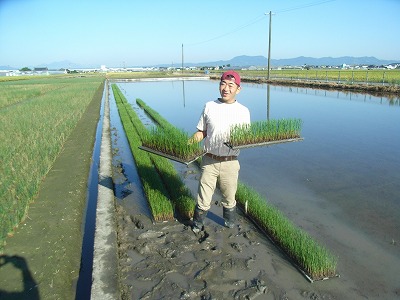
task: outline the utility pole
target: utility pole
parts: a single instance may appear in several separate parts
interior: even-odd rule
[[[184,60],[184,59],[183,44],[182,42],[182,66],[181,73],[183,74]]]
[[[268,55],[268,73],[267,78],[269,81],[270,77],[270,62],[271,46],[271,31],[272,17],[272,13],[270,10],[269,15],[269,38]]]

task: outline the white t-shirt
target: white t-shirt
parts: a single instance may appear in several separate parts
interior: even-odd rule
[[[204,142],[205,151],[215,155],[222,156],[239,155],[239,150],[233,150],[223,143],[229,141],[230,128],[234,125],[241,124],[250,124],[250,113],[247,107],[244,106],[236,101],[230,104],[225,103],[217,100],[206,103],[197,126],[197,129],[201,131],[207,131],[207,135]]]

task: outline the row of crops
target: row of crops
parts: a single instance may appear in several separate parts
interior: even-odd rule
[[[97,95],[101,98],[103,90],[103,78],[97,77],[90,77],[86,78],[38,78],[26,80],[0,82],[0,138],[0,251],[3,246],[7,235],[21,222],[26,215],[30,204],[38,192],[40,184],[50,169],[68,137],[82,116],[88,105]]]
[[[254,190],[240,182],[236,196],[239,206],[246,207],[248,217],[254,221],[269,237],[277,246],[281,248],[311,281],[336,276],[336,258],[324,247],[317,242],[313,238],[290,222],[285,216]],[[154,173],[146,177],[141,176],[147,197],[155,220],[160,220],[159,216],[168,215],[157,211],[152,207],[162,208],[167,206],[162,204],[170,198],[173,206],[179,207],[182,195],[172,199],[165,193],[162,201],[151,197],[156,191],[150,191],[149,187],[157,188],[155,183],[149,184],[152,180],[157,180],[158,176],[163,177],[163,170],[157,166],[157,160],[168,161],[166,158],[147,152],[138,149],[144,141],[150,146],[150,141],[163,152],[163,147],[172,143],[170,134],[177,140],[186,141],[174,145],[174,147],[182,148],[184,153],[192,145],[187,143],[189,138],[187,134],[176,129],[156,112],[141,100],[137,98],[137,104],[145,110],[158,125],[155,129],[147,130],[138,118],[136,114],[117,86],[113,84],[114,95],[118,105],[121,118],[131,146],[140,174],[142,174],[141,167],[143,160],[152,161],[154,166]],[[281,122],[281,134],[284,127],[298,138],[301,127],[301,120],[286,120]],[[184,212],[183,218],[192,217],[195,204],[190,194],[184,194],[185,209],[178,209],[179,213]],[[169,178],[174,177],[174,181],[181,183],[178,176],[173,170],[172,164],[166,171]],[[133,135],[137,135],[135,142],[131,141]],[[288,138],[288,133],[283,133],[284,138]],[[279,126],[273,125],[275,132]],[[255,128],[259,129],[259,124],[255,124]],[[132,132],[134,128],[138,129],[136,133]],[[170,184],[164,181],[166,188]],[[147,170],[151,169],[150,165],[147,165]],[[181,185],[179,190],[185,190]],[[193,146],[198,150],[198,145]],[[175,148],[175,153],[180,151]]]
[[[190,191],[185,185],[177,173],[175,168],[170,161],[162,157],[144,151],[139,149],[142,143],[142,140],[149,132],[140,120],[138,116],[117,86],[113,83],[112,88],[119,113],[127,138],[129,142],[142,183],[154,220],[157,221],[172,220],[175,216],[175,210],[179,212],[180,217],[188,219],[192,217],[195,205]],[[163,124],[161,117],[158,120],[159,124]]]

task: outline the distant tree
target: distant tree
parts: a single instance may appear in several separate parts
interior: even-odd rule
[[[31,71],[31,69],[27,67],[23,67],[25,68],[20,69],[20,71],[24,72]]]

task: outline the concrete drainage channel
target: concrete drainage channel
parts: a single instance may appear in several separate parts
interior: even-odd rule
[[[117,243],[116,228],[114,213],[114,194],[112,176],[112,159],[110,129],[109,86],[108,80],[106,81],[102,107],[100,114],[99,124],[97,128],[95,145],[92,158],[93,160],[90,172],[87,201],[86,216],[82,249],[81,267],[76,290],[76,299],[119,299],[119,294],[117,272],[118,268],[117,251],[116,247]]]

